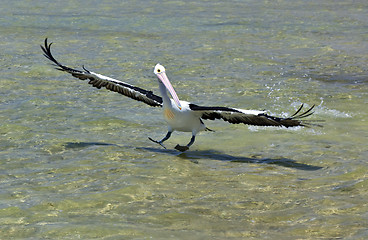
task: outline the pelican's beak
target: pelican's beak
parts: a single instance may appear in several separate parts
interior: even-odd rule
[[[165,71],[160,71],[162,72],[157,72],[156,75],[158,78],[165,86],[173,98],[176,104],[180,111],[182,108],[182,107],[180,103],[179,99],[177,95],[168,78],[166,75]]]

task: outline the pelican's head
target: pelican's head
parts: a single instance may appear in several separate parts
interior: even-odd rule
[[[162,67],[162,65],[158,63],[158,65],[157,63],[154,69],[154,74],[156,74],[156,75],[160,73],[165,72],[165,69],[163,65]]]
[[[164,85],[168,91],[169,91],[175,102],[178,108],[181,110],[182,108],[178,97],[167,76],[166,77],[165,69],[162,65],[158,63],[155,67],[154,69],[154,73],[157,77]]]

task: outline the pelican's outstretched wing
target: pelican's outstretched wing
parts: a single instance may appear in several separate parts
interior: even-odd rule
[[[233,108],[221,107],[210,107],[200,106],[193,104],[189,104],[190,109],[196,112],[199,112],[202,119],[214,120],[217,119],[222,119],[228,122],[235,124],[243,123],[244,124],[262,126],[282,126],[286,127],[305,126],[315,125],[320,126],[320,125],[311,123],[314,120],[300,120],[313,114],[312,110],[314,107],[314,105],[303,113],[300,113],[303,107],[303,103],[301,106],[294,114],[289,117],[284,118],[271,116],[266,114],[265,111],[249,110],[237,109]]]
[[[163,102],[161,97],[156,95],[151,91],[146,90],[129,84],[106,76],[96,73],[89,71],[83,67],[83,70],[79,70],[67,67],[59,63],[53,56],[51,52],[51,47],[52,43],[48,44],[46,37],[44,46],[40,45],[45,57],[52,61],[57,67],[56,69],[70,73],[73,76],[82,80],[88,79],[89,81],[88,83],[97,88],[105,87],[107,89],[112,91],[117,92],[131,98],[145,103],[151,106],[158,106],[162,107]]]

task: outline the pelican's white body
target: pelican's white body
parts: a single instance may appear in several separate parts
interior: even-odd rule
[[[201,121],[199,116],[189,109],[189,102],[184,101],[180,101],[182,109],[180,110],[176,105],[174,99],[169,99],[168,102],[164,100],[163,105],[163,114],[165,120],[169,126],[169,131],[175,131],[190,132],[194,135],[200,131],[204,131],[206,129],[205,125]]]

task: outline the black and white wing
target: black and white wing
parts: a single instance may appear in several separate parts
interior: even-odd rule
[[[156,95],[151,91],[146,90],[129,84],[106,76],[96,73],[92,72],[88,70],[83,67],[83,70],[79,70],[67,67],[59,63],[53,56],[51,52],[51,47],[52,43],[48,44],[46,37],[44,46],[40,45],[45,57],[52,61],[57,67],[56,69],[62,71],[70,73],[73,76],[82,80],[89,80],[89,84],[99,89],[103,87],[114,92],[122,94],[135,100],[143,102],[151,106],[157,106],[162,107],[163,102],[161,97]]]
[[[311,122],[313,121],[301,120],[313,114],[314,105],[304,112],[300,113],[303,107],[303,103],[301,106],[294,114],[289,117],[284,118],[267,115],[265,111],[249,110],[238,109],[234,108],[222,107],[210,107],[200,106],[193,104],[189,104],[190,110],[200,113],[199,116],[203,119],[209,120],[222,119],[230,123],[235,124],[239,124],[241,123],[250,125],[263,126],[279,126],[288,127],[318,125]]]

